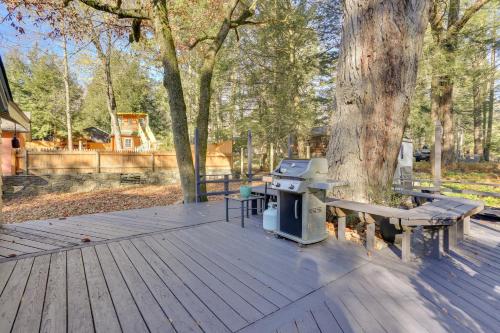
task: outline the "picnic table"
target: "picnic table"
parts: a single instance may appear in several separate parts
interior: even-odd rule
[[[246,207],[246,215],[249,219],[249,212],[250,208],[249,206],[249,202],[254,202],[261,201],[260,208],[260,213],[262,213],[264,205],[262,201],[265,201],[266,197],[262,195],[253,195],[253,194],[246,198],[241,197],[239,194],[234,194],[232,195],[228,195],[224,196],[225,202],[225,212],[226,222],[230,221],[229,220],[229,201],[235,201],[240,203],[241,217],[241,227],[244,228],[245,209]],[[253,213],[258,211],[257,204],[255,207],[251,207]]]

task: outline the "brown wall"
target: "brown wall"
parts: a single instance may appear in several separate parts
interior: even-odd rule
[[[3,176],[15,174],[15,156],[13,156],[15,149],[13,149],[11,141],[13,137],[14,133],[9,131],[3,131],[2,134],[1,157],[2,159],[2,172]],[[26,137],[24,133],[17,133],[16,137],[17,136],[20,142],[21,148],[24,148],[26,144]]]

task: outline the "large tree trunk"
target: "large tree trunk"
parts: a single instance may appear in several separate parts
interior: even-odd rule
[[[168,19],[168,12],[165,0],[154,1],[152,22],[154,27],[156,40],[160,49],[160,55],[164,71],[163,84],[168,92],[170,113],[172,121],[172,127],[176,156],[185,203],[194,202],[196,198],[195,187],[195,179],[192,154],[189,139],[186,109],[175,47]]]
[[[72,125],[71,110],[70,90],[69,65],[68,61],[67,40],[65,34],[63,37],[63,66],[64,68],[63,73],[63,77],[65,89],[65,111],[66,117],[67,139],[67,147],[69,150],[73,150]]]
[[[329,162],[329,174],[331,178],[350,181],[348,187],[339,189],[335,195],[345,198],[363,201],[372,201],[378,199],[390,190],[404,130],[409,113],[410,101],[415,87],[418,63],[429,12],[430,0],[413,0],[409,1],[397,0],[380,1],[370,0],[345,0],[344,5],[343,40],[338,70],[337,107],[332,119],[333,127],[327,155]]]

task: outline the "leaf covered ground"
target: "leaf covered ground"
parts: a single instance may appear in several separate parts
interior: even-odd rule
[[[30,197],[18,198],[4,202],[2,212],[4,223],[11,223],[73,216],[80,215],[124,210],[157,206],[161,206],[181,203],[183,199],[182,192],[180,185],[176,184],[172,185],[161,185],[135,186],[102,190],[88,192],[47,194],[34,197]],[[210,184],[209,191],[223,190],[221,184]],[[209,200],[221,200],[222,196],[210,196]],[[231,183],[230,190],[237,190],[239,186]]]

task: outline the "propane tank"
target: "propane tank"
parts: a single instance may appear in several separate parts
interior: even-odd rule
[[[269,205],[268,209],[265,210],[263,214],[263,229],[267,231],[273,232],[276,231],[277,227],[277,203],[275,202],[270,202]]]

